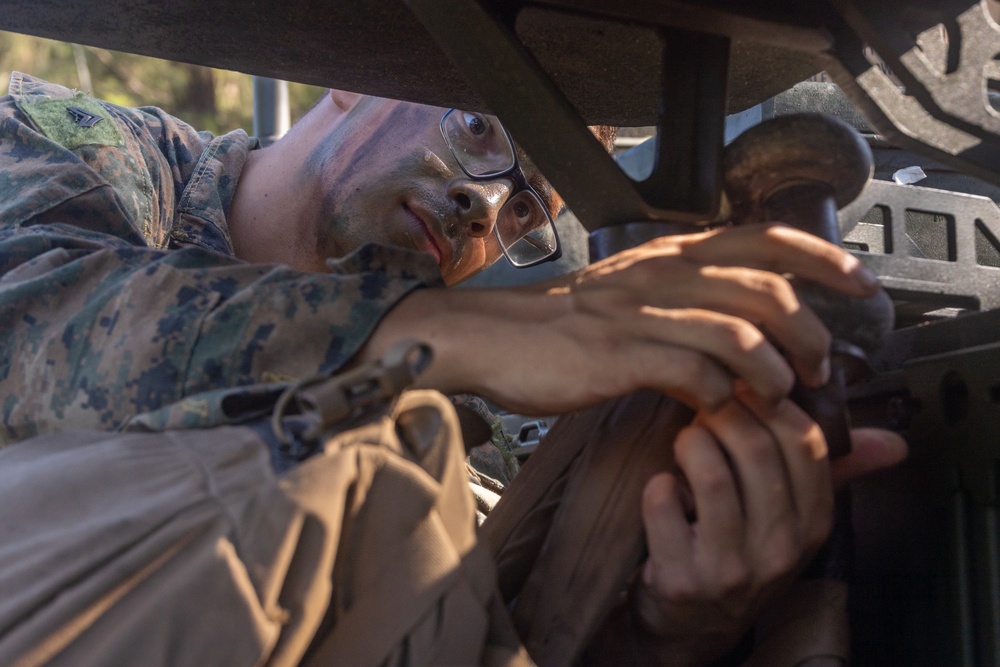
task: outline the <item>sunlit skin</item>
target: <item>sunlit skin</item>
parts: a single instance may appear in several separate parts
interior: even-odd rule
[[[596,642],[617,665],[623,648],[640,642],[664,664],[697,665],[724,655],[770,605],[781,604],[796,576],[830,532],[834,486],[895,464],[906,456],[906,445],[896,433],[855,429],[851,454],[830,463],[824,437],[814,422],[787,398],[795,381],[818,387],[830,377],[830,332],[792,288],[789,275],[853,297],[870,297],[878,288],[877,278],[841,248],[778,223],[659,238],[543,285],[491,290],[418,289],[398,302],[380,321],[354,362],[378,359],[395,343],[405,338],[427,341],[435,355],[417,385],[447,393],[474,392],[515,413],[550,415],[579,409],[641,389],[654,389],[693,406],[697,419],[672,443],[678,470],[650,476],[640,509],[650,556],[636,573],[631,606],[612,620]],[[464,175],[441,136],[438,122],[446,110],[332,91],[277,144],[249,155],[230,213],[229,226],[236,256],[254,263],[282,263],[303,271],[324,272],[327,257],[340,257],[367,243],[391,244],[429,254],[450,286],[478,272],[501,256],[492,225],[511,187],[505,180],[475,182]],[[535,190],[552,193],[528,163],[521,163]]]
[[[289,142],[302,158],[280,168],[285,178],[264,183],[266,197],[257,192],[256,201],[266,201],[248,208],[242,195],[247,181],[243,179],[234,204],[233,237],[237,256],[252,261],[263,261],[263,254],[303,270],[323,271],[326,258],[344,256],[367,243],[393,245],[432,254],[447,285],[453,285],[479,272],[499,259],[502,254],[493,229],[498,211],[510,195],[511,183],[506,179],[477,181],[465,176],[441,135],[438,122],[447,109],[335,92],[321,102],[283,142]],[[284,247],[281,238],[252,241],[241,224],[245,216],[259,217],[280,206],[284,217],[294,215],[298,237],[287,256],[276,257],[273,249]],[[547,196],[553,215],[563,204],[528,161],[521,165],[528,180]],[[252,153],[247,169],[251,175],[271,157],[268,150]]]

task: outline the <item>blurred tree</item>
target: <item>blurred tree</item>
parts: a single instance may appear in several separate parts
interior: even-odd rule
[[[249,75],[134,55],[0,31],[0,92],[5,92],[11,71],[22,71],[50,81],[85,91],[94,96],[123,106],[158,106],[201,129],[218,133],[240,128],[251,131],[253,99],[252,79]],[[292,83],[289,87],[289,102],[293,122],[310,108],[323,91],[318,87]]]

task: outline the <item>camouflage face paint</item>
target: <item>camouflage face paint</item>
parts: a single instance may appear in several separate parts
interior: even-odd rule
[[[501,256],[494,237],[470,234],[455,198],[455,187],[467,181],[440,135],[439,124],[444,109],[375,98],[366,98],[352,111],[346,123],[324,136],[304,163],[301,179],[321,184],[313,216],[317,252],[321,257],[340,256],[367,243],[384,243],[434,254],[447,283],[454,283],[483,269]],[[507,186],[488,183],[475,185],[482,190]]]

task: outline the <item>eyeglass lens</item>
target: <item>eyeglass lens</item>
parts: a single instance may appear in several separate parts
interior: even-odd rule
[[[456,158],[464,169],[472,176],[488,176],[509,170],[514,165],[515,157],[514,150],[497,117],[488,115],[454,110],[447,114],[442,124],[445,137]]]
[[[519,266],[529,265],[553,254],[557,248],[556,236],[544,209],[544,205],[531,190],[523,190],[507,201],[500,211],[497,220],[497,234],[512,264]]]

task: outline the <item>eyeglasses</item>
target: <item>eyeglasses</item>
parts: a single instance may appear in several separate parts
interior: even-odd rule
[[[440,124],[442,136],[464,173],[473,180],[484,181],[505,178],[512,182],[513,188],[510,195],[499,211],[494,230],[504,255],[513,266],[522,268],[557,259],[562,255],[555,227],[548,209],[537,192],[527,181],[520,167],[512,137],[495,116],[452,109],[443,115]]]

